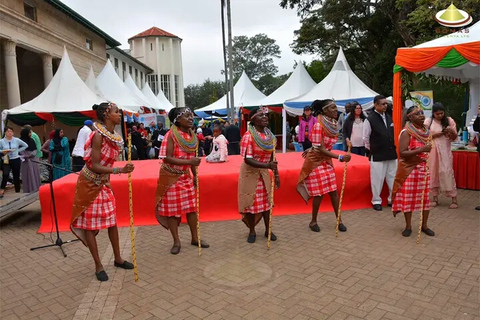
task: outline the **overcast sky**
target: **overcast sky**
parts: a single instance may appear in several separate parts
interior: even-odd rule
[[[185,86],[194,83],[202,83],[205,79],[218,80],[223,79],[220,71],[223,67],[220,8],[220,0],[105,0],[61,0],[67,5],[118,41],[122,44],[121,48],[125,49],[129,47],[127,39],[151,27],[155,26],[183,38],[182,47]],[[233,36],[243,35],[252,36],[259,33],[265,33],[271,38],[275,39],[281,50],[281,59],[275,59],[275,63],[279,68],[279,74],[287,73],[292,71],[295,60],[311,61],[313,56],[298,56],[292,52],[290,45],[293,41],[293,32],[300,27],[299,19],[296,15],[296,11],[288,9],[283,9],[279,6],[280,0],[231,0],[232,6],[232,24]]]

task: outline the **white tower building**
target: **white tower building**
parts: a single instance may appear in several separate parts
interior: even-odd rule
[[[154,70],[154,72],[147,75],[147,82],[156,96],[161,89],[168,100],[175,106],[183,107],[185,104],[184,96],[183,73],[181,46],[182,39],[177,36],[156,27],[151,28],[132,37],[128,41],[130,48],[130,54],[134,57]]]

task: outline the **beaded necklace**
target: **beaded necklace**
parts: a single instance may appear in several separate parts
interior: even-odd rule
[[[189,130],[190,136],[190,138],[186,139],[183,136],[176,125],[173,125],[171,129],[173,134],[173,138],[184,151],[189,152],[196,152],[198,145],[198,140],[196,134],[193,134],[193,130]]]
[[[332,137],[336,137],[339,135],[339,131],[337,123],[337,121],[333,119],[331,120],[327,119],[326,117],[322,115],[323,116],[319,117],[319,122],[323,129],[323,130],[327,136]]]
[[[257,145],[260,148],[264,151],[269,152],[273,152],[274,149],[276,145],[276,139],[272,132],[267,128],[265,128],[265,134],[266,138],[263,138],[253,125],[249,125],[249,131],[254,141]]]
[[[418,140],[425,144],[427,144],[431,139],[431,134],[429,129],[422,125],[422,129],[415,127],[409,120],[406,124],[405,128],[409,135],[414,137]]]
[[[93,125],[96,130],[103,136],[114,143],[121,147],[124,143],[124,142],[121,136],[116,132],[112,133],[108,130],[104,124],[95,122]]]

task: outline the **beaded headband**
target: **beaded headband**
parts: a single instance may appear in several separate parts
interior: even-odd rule
[[[268,114],[268,108],[263,106],[264,107],[260,107],[257,112],[253,115],[251,119],[255,118],[256,117],[264,114]]]
[[[116,105],[116,104],[112,102],[109,102],[104,113],[104,115],[108,114],[114,105],[115,107]]]
[[[322,110],[323,110],[328,107],[330,107],[330,106],[335,104],[335,100],[332,99],[332,101],[323,107],[322,106]]]
[[[188,113],[192,113],[193,112],[189,109],[191,108],[185,108],[185,110],[184,110],[178,114],[175,118],[174,122],[178,122],[178,121],[184,114]]]
[[[419,112],[420,111],[422,111],[422,109],[417,106],[411,111],[411,112],[407,114],[407,117],[411,117],[410,116],[415,114]]]

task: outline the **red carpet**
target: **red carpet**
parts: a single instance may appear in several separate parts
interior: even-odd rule
[[[229,162],[218,164],[208,164],[203,159],[199,172],[200,194],[200,213],[201,221],[235,220],[240,218],[237,208],[237,188],[239,168],[243,159],[239,156],[229,156]],[[159,160],[146,160],[142,161],[134,161],[135,170],[132,174],[133,186],[134,219],[135,225],[158,225],[154,213],[154,199],[159,169]],[[284,215],[306,213],[311,213],[311,201],[307,206],[296,191],[296,184],[303,161],[300,153],[277,154],[281,183],[280,189],[275,191],[275,202],[274,215]],[[352,161],[348,164],[347,179],[342,209],[346,210],[367,208],[371,206],[370,173],[368,158],[352,155]],[[54,191],[60,231],[68,231],[77,177],[73,173],[54,182]],[[129,226],[129,208],[127,174],[111,175],[111,184],[116,195],[117,207],[117,218],[118,226]],[[43,185],[39,192],[42,211],[42,217],[39,232],[49,232],[54,228],[53,221],[53,207],[51,199],[49,185]],[[339,194],[341,188],[344,164],[334,160]],[[321,211],[333,211],[329,197],[325,196],[321,206]],[[123,162],[116,165],[122,166]]]

